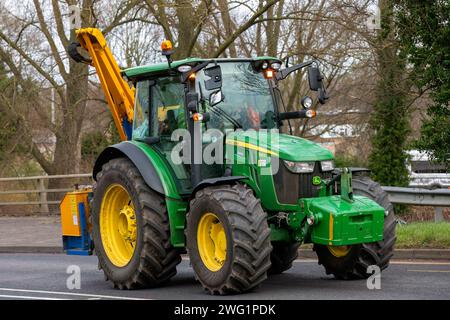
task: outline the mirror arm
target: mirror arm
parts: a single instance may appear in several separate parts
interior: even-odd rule
[[[287,112],[279,113],[277,118],[278,118],[279,121],[292,119],[307,118],[311,118],[307,115],[307,111],[309,110],[298,110],[300,111]]]
[[[283,80],[284,79],[291,73],[299,69],[303,68],[312,64],[316,62],[316,60],[312,60],[310,61],[309,61],[299,64],[283,69],[276,73],[275,77],[277,81]]]

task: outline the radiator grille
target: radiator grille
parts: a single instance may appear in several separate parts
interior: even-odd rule
[[[327,179],[331,178],[331,172],[321,172],[320,163],[316,161],[313,173],[308,173],[296,174],[288,170],[283,161],[280,161],[279,169],[277,173],[273,176],[276,189],[277,198],[280,203],[289,204],[296,204],[299,198],[309,198],[318,196],[320,186],[313,185],[312,180],[314,176],[319,176],[323,179]]]

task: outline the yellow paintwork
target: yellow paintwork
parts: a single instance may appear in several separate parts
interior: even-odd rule
[[[209,270],[215,272],[221,269],[224,264],[226,257],[227,242],[226,237],[225,230],[223,226],[216,215],[212,213],[205,213],[201,218],[198,225],[197,234],[197,240],[198,250],[202,261]]]
[[[124,187],[118,184],[112,184],[107,189],[103,197],[101,205],[99,218],[100,230],[100,234],[103,247],[111,263],[118,267],[124,267],[129,263],[133,255],[135,249],[137,236],[137,224],[135,212],[130,196]]]
[[[88,223],[89,216],[89,212],[88,193],[93,191],[89,188],[84,190],[66,193],[63,199],[60,204],[61,218],[62,231],[62,235],[67,236],[81,236],[81,232],[79,215],[78,208],[78,203],[83,202],[85,206],[85,212],[86,222]],[[89,224],[87,225],[89,231],[91,229]]]
[[[230,145],[234,145],[236,146],[245,148],[268,154],[274,156],[278,157],[279,155],[277,152],[252,144],[241,141],[235,140],[226,140],[226,144]]]
[[[333,242],[329,241],[328,249],[332,255],[338,258],[346,256],[350,251],[351,247],[352,246],[332,246],[331,243]],[[334,223],[333,214],[334,213],[330,212],[329,225],[329,239],[333,241],[334,235]]]
[[[119,67],[109,48],[103,35],[99,29],[93,28],[82,28],[76,30],[76,35],[82,47],[87,50],[92,60],[91,64],[96,70],[113,117],[116,126],[122,141],[127,140],[127,137],[122,125],[123,120],[127,119],[129,123],[133,123],[134,91],[122,77]]]
[[[332,255],[338,258],[346,256],[350,251],[351,250],[351,246],[328,246],[327,245],[328,249]]]
[[[332,241],[334,237],[334,232],[333,227],[334,229],[333,213],[331,212],[330,211],[329,224],[329,241],[330,239],[329,243],[331,246],[332,242]]]

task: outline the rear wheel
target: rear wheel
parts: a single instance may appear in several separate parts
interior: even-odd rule
[[[179,252],[170,245],[169,223],[164,198],[148,187],[137,169],[128,159],[121,158],[111,160],[103,166],[102,171],[97,174],[97,182],[94,193],[92,218],[93,228],[93,239],[99,262],[99,268],[103,269],[106,279],[112,281],[115,287],[122,289],[135,289],[160,285],[176,274],[176,266],[181,260]]]
[[[273,249],[271,253],[271,267],[268,272],[270,274],[280,274],[285,271],[291,268],[293,262],[298,256],[298,249],[301,243],[297,242],[292,243],[279,241],[277,242],[273,242],[272,245]]]
[[[314,250],[318,254],[319,263],[324,266],[327,274],[333,274],[336,278],[343,279],[357,279],[368,278],[371,274],[367,273],[367,270],[370,265],[377,265],[382,270],[388,267],[390,259],[393,255],[393,251],[396,238],[395,233],[396,224],[393,207],[389,200],[386,192],[382,189],[380,185],[369,178],[364,176],[358,176],[353,178],[353,193],[359,195],[365,196],[373,200],[383,207],[386,211],[384,225],[383,240],[377,242],[348,246],[329,246],[314,244]]]
[[[239,184],[232,186],[214,186],[198,191],[191,202],[187,220],[186,236],[187,240],[187,248],[191,263],[197,278],[207,292],[211,294],[228,294],[245,292],[254,288],[267,278],[267,271],[270,266],[270,254],[271,250],[270,233],[265,213],[262,208],[259,200],[255,198],[251,189]]]

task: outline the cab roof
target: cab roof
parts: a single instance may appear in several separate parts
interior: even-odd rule
[[[141,66],[134,67],[123,70],[122,73],[124,75],[129,79],[137,79],[143,77],[147,77],[156,74],[166,73],[169,69],[169,66],[167,62],[161,62],[163,63],[152,64]],[[171,62],[171,69],[175,69],[182,65],[189,65],[193,66],[199,63],[212,60],[219,62],[247,61],[260,61],[265,60],[273,62],[276,61],[282,63],[278,58],[267,56],[260,56],[262,57],[248,58],[216,58],[208,59],[191,57],[184,59]]]

